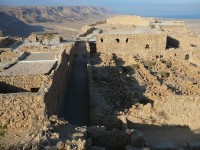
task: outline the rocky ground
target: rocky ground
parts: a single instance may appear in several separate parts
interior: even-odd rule
[[[97,97],[102,97],[101,103],[96,110],[97,116],[94,112],[95,117],[100,119],[102,122],[96,122],[96,124],[103,124],[108,127],[124,128],[134,128],[139,129],[144,132],[144,137],[147,143],[146,144],[153,149],[157,146],[166,147],[184,147],[184,143],[190,141],[199,139],[199,134],[196,135],[190,131],[187,127],[173,127],[169,126],[163,127],[167,123],[168,117],[157,104],[161,102],[164,97],[175,95],[182,96],[195,95],[199,95],[199,83],[200,79],[199,72],[200,67],[195,66],[188,62],[167,56],[145,58],[138,56],[107,54],[99,53],[91,56],[92,72],[93,76],[94,88],[97,89],[99,96]],[[112,120],[112,123],[108,123],[108,119],[101,119],[99,118],[108,118],[109,115]],[[179,136],[184,136],[180,133],[187,133],[187,136],[179,140]],[[117,118],[126,124],[121,126]],[[162,137],[165,133],[169,133],[167,137]],[[175,133],[178,137],[173,137]],[[153,133],[156,136],[152,136]],[[163,142],[165,146],[162,145]]]

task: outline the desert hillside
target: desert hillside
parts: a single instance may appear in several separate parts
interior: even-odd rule
[[[31,32],[44,31],[48,31],[59,32],[65,35],[62,36],[66,36],[75,34],[75,31],[79,30],[84,25],[98,21],[102,19],[105,19],[108,14],[110,14],[110,10],[106,9],[107,8],[95,7],[86,6],[60,7],[53,7],[37,6],[33,7],[29,6],[18,7],[6,6],[0,6],[0,15],[1,21],[0,30],[4,32],[6,35],[13,36],[28,36]]]
[[[42,22],[49,22],[47,21],[54,22],[62,22],[66,20],[70,20],[72,21],[88,19],[88,18],[98,16],[102,14],[107,14],[111,12],[109,10],[105,8],[95,7],[86,6],[80,7],[82,6],[66,7],[46,7],[42,6],[30,7],[17,7],[1,6],[0,9],[0,11],[5,13],[11,16],[14,16],[20,20],[27,23]]]

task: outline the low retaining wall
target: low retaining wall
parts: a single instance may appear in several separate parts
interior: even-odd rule
[[[33,53],[36,52],[60,52],[60,54],[63,50],[67,49],[65,50],[71,49],[72,43],[69,44],[69,43],[64,44],[60,46],[61,45],[49,46],[43,45],[38,43],[34,44],[28,43],[26,43],[20,47],[19,50],[22,51]]]
[[[47,76],[43,75],[21,75],[17,76],[6,76],[0,77],[0,84],[2,89],[6,89],[9,91],[4,93],[10,93],[25,91],[31,91],[31,88],[39,88],[45,83],[49,83],[51,79]]]
[[[154,52],[159,51],[164,51],[166,48],[166,34],[157,33],[159,34],[154,33],[156,34],[101,34],[97,36],[97,42],[96,40],[97,46],[97,52],[102,52],[106,53],[109,51],[110,53],[123,54],[138,54],[149,53],[151,54],[154,50]]]

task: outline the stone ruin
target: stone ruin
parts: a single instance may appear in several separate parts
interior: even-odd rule
[[[184,22],[177,21],[158,22],[160,21],[149,22],[149,26],[140,25],[136,22],[131,23],[131,16],[128,23],[124,22],[121,24],[116,22],[116,20],[111,18],[107,23],[95,26],[95,28],[103,30],[101,34],[96,35],[96,42],[88,40],[88,47],[91,48],[90,63],[90,80],[91,112],[91,122],[95,125],[103,125],[110,128],[115,128],[119,129],[128,128],[140,129],[144,134],[144,138],[151,149],[176,149],[181,146],[187,149],[187,143],[193,140],[197,143],[199,136],[199,116],[198,109],[200,97],[199,84],[200,77],[199,70],[199,53],[200,41],[199,37],[190,31],[185,27]],[[165,133],[176,132],[177,139],[171,137],[165,138],[161,137],[161,132]],[[183,137],[183,133],[187,133],[188,137]],[[126,20],[127,16],[124,18],[121,16],[116,18],[122,18]],[[119,19],[118,22],[122,21]],[[174,140],[169,140],[171,138]]]
[[[18,48],[8,52],[15,54],[10,59],[15,57],[10,65],[3,67],[0,71],[0,128],[1,133],[6,135],[0,141],[1,145],[11,149],[21,148],[28,149],[55,149],[62,150],[81,149],[100,150],[111,149],[142,150],[167,150],[183,149],[185,150],[200,149],[199,117],[200,82],[200,61],[199,54],[200,40],[198,36],[191,32],[185,27],[184,22],[176,22],[174,21],[162,22],[152,18],[145,18],[134,16],[120,16],[108,19],[105,23],[84,27],[77,39],[70,43],[53,43],[49,45],[40,41],[42,35],[31,34],[24,44]],[[72,93],[69,97],[75,98],[81,91],[84,85],[87,92],[82,100],[86,100],[84,105],[78,103],[74,106],[68,102],[70,100],[65,98],[66,94]],[[80,121],[80,116],[76,118],[74,117],[83,112],[82,107],[89,109],[88,113],[89,122],[84,124],[74,124],[73,121]],[[71,91],[77,84],[80,89],[75,91]],[[66,108],[70,109],[68,113],[74,115],[70,116],[66,115]],[[86,79],[82,78],[85,73]]]
[[[58,44],[60,43],[60,39],[61,39],[59,35],[59,33],[42,32],[41,32],[35,32],[31,34],[27,39],[27,41],[31,42],[32,43],[40,42],[41,44],[46,45],[51,45]]]

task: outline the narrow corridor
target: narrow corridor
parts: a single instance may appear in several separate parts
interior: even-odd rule
[[[68,86],[66,90],[64,100],[64,104],[62,107],[62,112],[61,116],[62,116],[67,120],[68,120],[70,124],[76,125],[87,126],[89,123],[89,91],[88,87],[87,68],[87,54],[85,42],[79,42],[75,44],[74,55],[70,74],[69,75],[69,81]]]

